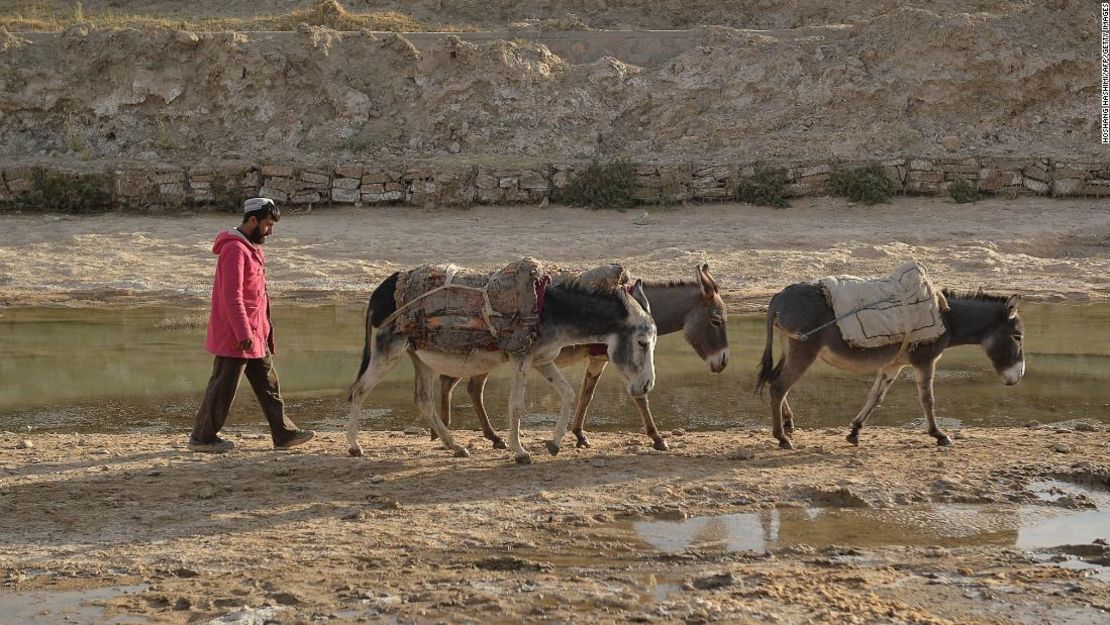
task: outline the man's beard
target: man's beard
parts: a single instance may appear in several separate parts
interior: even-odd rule
[[[265,241],[265,235],[263,235],[260,227],[256,227],[251,233],[247,234],[247,238],[253,243],[257,245],[262,245]]]

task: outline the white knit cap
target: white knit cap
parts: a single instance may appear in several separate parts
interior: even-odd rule
[[[243,212],[247,213],[266,208],[276,206],[273,200],[269,198],[259,197],[246,199],[243,206]]]

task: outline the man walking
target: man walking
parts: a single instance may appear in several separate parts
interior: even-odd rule
[[[218,256],[205,349],[215,356],[212,374],[196,418],[196,423],[188,444],[189,449],[197,452],[220,453],[234,449],[234,443],[218,437],[236,393],[240,378],[244,371],[268,421],[275,449],[287,449],[307,442],[315,436],[312,430],[301,430],[284,415],[284,408],[271,356],[275,352],[265,280],[263,244],[281,215],[272,199],[252,198],[245,201],[242,223],[238,228],[220,233],[215,240],[212,251]]]

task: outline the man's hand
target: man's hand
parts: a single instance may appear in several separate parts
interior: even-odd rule
[[[252,339],[248,338],[238,343],[237,347],[241,351],[249,351],[252,347],[253,343]]]

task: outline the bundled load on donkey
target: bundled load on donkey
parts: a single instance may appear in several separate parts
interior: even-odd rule
[[[490,274],[464,271],[453,265],[423,265],[398,275],[395,296],[397,307],[395,328],[410,336],[415,349],[433,349],[447,353],[464,354],[476,351],[498,350],[513,353],[528,352],[536,338],[543,287],[549,279],[538,261],[526,257]]]
[[[819,284],[836,317],[838,327],[845,342],[855,348],[872,348],[904,342],[911,346],[932,341],[944,334],[945,330],[942,314],[948,308],[943,295],[934,288],[921,264],[913,260],[905,262],[886,278],[866,279],[850,276],[827,277],[819,280]]]

